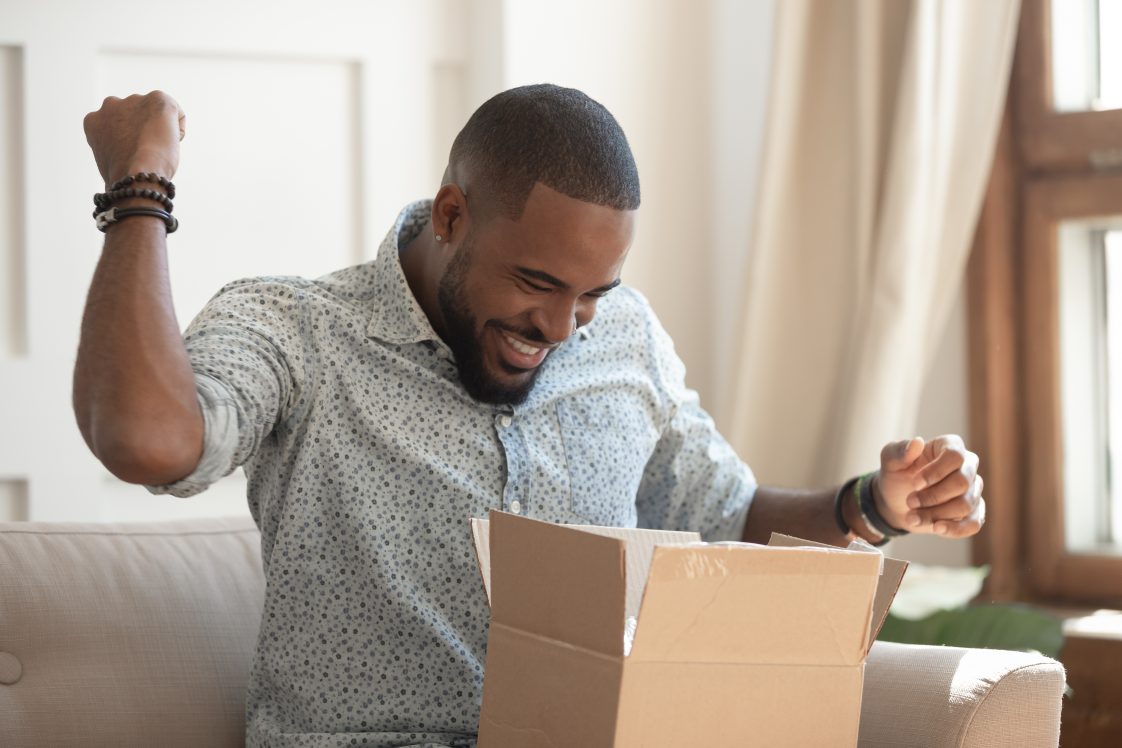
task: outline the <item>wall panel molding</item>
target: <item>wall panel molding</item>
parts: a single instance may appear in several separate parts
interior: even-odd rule
[[[23,154],[25,144],[23,130],[24,106],[23,59],[22,48],[14,46],[0,46],[0,358],[17,358],[26,356],[28,347],[27,332],[26,247],[24,225],[24,183]]]
[[[29,500],[28,482],[22,479],[0,479],[0,522],[23,521],[28,520]]]

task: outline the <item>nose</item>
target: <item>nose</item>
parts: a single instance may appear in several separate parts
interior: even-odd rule
[[[550,344],[557,344],[564,341],[575,331],[576,327],[587,322],[581,321],[582,315],[580,308],[580,303],[557,294],[547,302],[538,307],[532,316],[532,321],[535,326]]]
[[[532,322],[550,344],[557,344],[567,339],[576,329],[589,323],[595,314],[595,299],[577,298],[568,298],[558,294],[535,310],[532,316]]]

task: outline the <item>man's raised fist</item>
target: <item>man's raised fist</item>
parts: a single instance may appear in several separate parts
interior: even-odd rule
[[[173,98],[162,91],[154,91],[144,95],[135,94],[123,99],[108,96],[97,111],[89,113],[84,120],[84,130],[100,172],[107,186],[127,175],[143,172],[154,172],[169,179],[175,175],[179,161],[179,141],[185,136],[185,114]]]

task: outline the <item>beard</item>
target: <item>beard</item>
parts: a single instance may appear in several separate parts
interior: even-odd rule
[[[545,362],[532,371],[527,379],[519,384],[511,385],[500,381],[489,372],[483,357],[482,331],[470,307],[465,289],[467,274],[471,264],[472,238],[468,235],[450,262],[438,285],[437,301],[443,317],[446,343],[453,353],[462,386],[472,398],[480,402],[497,405],[519,405],[528,397]],[[491,321],[486,325],[516,333],[528,340],[545,343],[545,337],[537,330],[527,330]],[[515,374],[525,370],[511,369],[500,363],[509,373]]]

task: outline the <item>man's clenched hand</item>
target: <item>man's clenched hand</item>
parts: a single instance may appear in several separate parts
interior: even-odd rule
[[[959,435],[939,436],[926,444],[919,438],[887,444],[881,452],[881,467],[874,483],[874,494],[879,511],[892,526],[915,533],[932,533],[955,538],[971,536],[980,530],[985,520],[985,503],[982,497],[983,481],[978,473],[979,457],[967,449]]]
[[[175,100],[162,91],[154,91],[144,95],[132,95],[124,99],[109,97],[104,100],[100,109],[87,115],[84,120],[84,128],[87,140],[94,154],[100,172],[107,186],[126,176],[140,172],[154,172],[169,179],[175,175],[179,161],[179,142],[185,135],[185,115]]]

